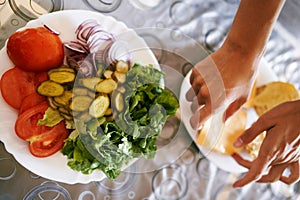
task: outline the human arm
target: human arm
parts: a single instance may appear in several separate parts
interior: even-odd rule
[[[196,64],[192,71],[190,79],[192,88],[187,95],[187,99],[194,102],[196,110],[195,114],[192,118],[192,124],[195,128],[199,128],[209,117],[213,113],[219,111],[222,106],[226,107],[225,119],[237,111],[240,107],[247,99],[254,82],[259,62],[264,52],[265,46],[272,30],[272,29],[285,0],[241,0],[239,7],[236,14],[231,28],[222,46],[216,51],[202,61]]]
[[[299,126],[300,122],[300,100],[296,100],[280,104],[264,114],[248,129],[239,137],[235,143],[235,147],[242,147],[246,145],[263,132],[266,131],[266,136],[262,143],[257,159],[252,162],[245,160],[237,154],[233,155],[233,158],[240,164],[250,169],[244,176],[233,184],[234,187],[241,187],[253,181],[264,182],[273,182],[279,180],[285,183],[290,184],[299,180],[300,172],[299,164],[300,150],[300,130]],[[288,176],[284,176],[283,173],[286,168],[289,168],[290,172]]]

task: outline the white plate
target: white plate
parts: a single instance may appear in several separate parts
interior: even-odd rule
[[[84,175],[79,172],[74,171],[67,166],[67,157],[58,152],[52,156],[45,158],[37,158],[31,155],[28,149],[28,143],[18,138],[14,131],[14,126],[17,116],[17,111],[8,106],[0,94],[0,139],[5,145],[6,150],[14,156],[19,163],[32,172],[45,178],[70,184],[81,183],[87,183],[93,181],[99,181],[106,177],[101,171],[96,171],[90,175]],[[100,14],[95,12],[79,10],[68,10],[64,11],[59,11],[44,15],[37,19],[29,22],[23,29],[29,27],[37,27],[45,24],[62,34],[59,35],[63,43],[75,39],[75,30],[80,23],[87,19],[96,19],[102,24],[103,28],[115,35],[117,39],[121,39],[128,42],[128,48],[132,54],[132,61],[147,65],[148,64],[153,64],[155,68],[159,68],[158,63],[153,53],[147,46],[144,40],[137,35],[133,30],[127,28],[125,24],[114,19],[114,18]],[[8,69],[14,66],[13,65],[7,55],[5,46],[0,52],[0,77]]]
[[[217,166],[221,169],[228,172],[235,173],[241,173],[247,171],[247,169],[237,164],[235,160],[231,156],[216,152],[213,151],[200,145],[196,144],[199,149],[202,153],[205,156]],[[193,139],[196,143],[197,140],[196,135],[196,131],[192,128],[189,120],[192,115],[191,106],[191,102],[187,101],[185,96],[187,91],[189,90],[191,86],[189,80],[191,74],[191,70],[186,76],[182,83],[180,95],[180,104],[182,113],[181,114],[183,122],[189,134]],[[264,58],[260,64],[257,80],[257,86],[258,86],[277,80],[277,78],[273,71],[269,67],[266,61],[265,62]],[[250,126],[256,119],[256,114],[253,113],[253,110],[249,110],[247,113],[247,126]]]

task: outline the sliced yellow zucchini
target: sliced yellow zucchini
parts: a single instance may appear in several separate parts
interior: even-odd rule
[[[104,117],[100,117],[98,120],[99,124],[100,125],[106,122],[106,117],[102,116]]]
[[[103,117],[106,111],[109,107],[110,103],[110,100],[108,96],[106,95],[99,95],[91,104],[89,108],[89,114],[93,117],[98,118]]]
[[[110,108],[108,108],[104,114],[106,116],[112,115],[112,109]]]
[[[71,102],[70,105],[70,109],[74,111],[84,111],[89,109],[90,105],[93,100],[91,97],[87,96],[77,96],[73,97]]]
[[[101,81],[101,78],[97,77],[93,77],[89,78],[84,78],[80,80],[81,84],[85,87],[89,89],[94,91],[95,90],[95,86]]]
[[[76,76],[75,73],[66,71],[55,71],[57,72],[53,72],[49,74],[49,79],[57,83],[63,84],[64,83],[69,83],[74,81]]]
[[[73,90],[73,95],[76,96],[83,96],[88,95],[88,91],[90,91],[86,88],[82,87],[74,87]]]
[[[109,70],[105,70],[103,73],[103,75],[106,79],[111,78],[112,78],[113,71]]]
[[[54,101],[63,106],[68,106],[70,103],[70,99],[71,101],[72,95],[73,95],[71,91],[67,90],[65,90],[61,96],[55,97],[54,96]]]
[[[110,79],[106,79],[102,81],[96,85],[96,90],[97,92],[109,94],[113,92],[114,88],[115,90],[117,86],[117,84],[113,79],[109,78]]]
[[[52,73],[53,72],[68,72],[75,73],[75,70],[74,69],[67,66],[67,65],[63,65],[57,68],[52,69],[48,71],[48,75]]]
[[[74,118],[77,120],[85,122],[90,120],[92,118],[89,114],[88,109],[87,111],[76,113],[76,115],[74,115]]]
[[[48,104],[49,104],[51,108],[56,109],[58,109],[58,107],[54,102],[54,101],[53,97],[47,97]]]
[[[117,91],[121,93],[125,93],[126,91],[125,87],[124,86],[120,86],[120,88],[118,85]]]
[[[116,71],[123,73],[124,73],[128,72],[129,68],[129,66],[127,62],[121,60],[117,62],[116,67]]]
[[[59,107],[57,110],[62,114],[70,115],[70,113],[68,109],[64,107]]]
[[[39,94],[45,96],[50,97],[54,97],[62,95],[64,92],[64,87],[61,85],[57,83],[50,80],[46,80],[48,81],[44,81],[38,86],[37,91]]]
[[[69,121],[73,120],[73,116],[69,115],[70,114],[61,113],[60,114],[65,120],[69,120]]]
[[[124,83],[126,80],[126,74],[121,72],[116,71],[113,73],[113,77],[117,82],[121,83]]]
[[[121,93],[119,92],[117,93],[113,96],[114,100],[114,105],[117,111],[119,111],[119,112],[123,110],[124,106],[123,97]]]

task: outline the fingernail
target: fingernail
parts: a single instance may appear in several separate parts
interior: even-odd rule
[[[239,138],[233,143],[234,147],[238,148],[242,146],[243,144],[243,142],[241,138]]]

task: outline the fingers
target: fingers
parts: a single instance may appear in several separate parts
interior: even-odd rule
[[[296,148],[291,149],[291,151],[290,152],[285,154],[282,156],[278,156],[271,164],[273,165],[285,163],[291,163],[295,162],[299,160],[299,156],[300,156],[298,151],[296,146]]]
[[[191,109],[194,114],[199,108],[200,110],[201,105],[199,105],[197,98],[194,98],[193,102],[192,100]]]
[[[189,101],[193,101],[196,96],[194,89],[192,87],[187,91],[186,95],[186,99]]]
[[[190,121],[191,125],[194,129],[199,130],[202,126],[205,121],[210,117],[211,113],[211,108],[210,104],[207,104],[207,105],[200,107],[195,111],[193,116],[192,116]]]
[[[200,89],[204,83],[204,81],[199,72],[195,67],[194,69],[193,67],[192,72],[190,76],[190,81],[192,88],[187,92],[186,96],[187,100],[191,101],[193,100],[195,96],[197,96],[200,90]]]
[[[288,163],[284,163],[284,164],[277,165],[273,165],[270,169],[268,173],[268,174],[262,176],[257,182],[264,183],[271,183],[279,180],[284,171],[289,164]]]
[[[249,174],[254,172],[250,172],[250,171],[241,179],[237,181],[233,184],[233,187],[241,187],[253,181],[259,182],[262,183],[271,183],[279,180],[287,184],[291,184],[297,182],[300,178],[300,167],[299,160],[295,161],[297,162],[289,163],[284,163],[276,165],[272,165],[269,169],[268,173],[263,175],[261,174],[263,173],[255,174]],[[251,169],[255,163],[244,159],[238,154],[233,154],[232,157],[241,165],[249,169]],[[282,175],[288,167],[290,171],[288,176],[284,176]],[[264,171],[267,169],[263,170]]]
[[[197,97],[199,104],[203,104],[209,96],[209,91],[207,85],[203,83],[198,83],[202,81],[198,80],[200,81],[194,81],[192,84],[192,88],[190,88],[186,94],[186,99],[189,101],[193,101],[195,97]],[[201,79],[200,77],[196,79]]]
[[[252,162],[248,160],[246,160],[239,155],[240,154],[234,153],[232,156],[239,165],[240,163],[240,165],[249,169],[251,166],[251,164]]]
[[[237,111],[239,110],[242,105],[246,102],[246,98],[240,98],[238,99],[229,105],[225,112],[224,121],[225,121]]]
[[[192,72],[190,78],[190,82],[193,83],[195,79],[195,78],[200,76],[200,74],[198,70],[197,68],[196,70],[195,66],[193,69],[192,67]]]
[[[190,122],[193,128],[197,130],[198,129],[202,126],[203,122],[207,120],[211,113],[211,108],[209,94],[209,90],[204,80],[201,76],[198,70],[199,69],[193,68],[191,73],[190,80],[192,87],[187,93],[186,96],[187,100],[192,102],[191,108],[194,114],[191,118]]]
[[[280,181],[281,181],[287,184],[291,184],[297,182],[299,180],[300,176],[300,171],[299,173],[300,167],[299,163],[300,161],[299,159],[298,161],[294,162],[290,164],[289,163],[288,169],[289,167],[290,172],[288,176],[282,176],[280,177]]]
[[[253,123],[251,127],[244,131],[244,133],[239,137],[237,139],[234,143],[234,146],[237,148],[242,147],[248,144],[252,141],[259,135],[265,131],[266,131],[273,127],[273,126],[272,122],[269,121],[264,118],[264,116],[262,116],[254,123]]]
[[[252,162],[248,172],[245,175],[245,176],[238,180],[233,184],[233,187],[237,188],[238,187],[242,187],[247,184],[251,182],[259,180],[264,172],[268,167],[270,163],[272,160],[270,162],[270,158],[266,157],[262,157],[260,155],[257,159]]]

